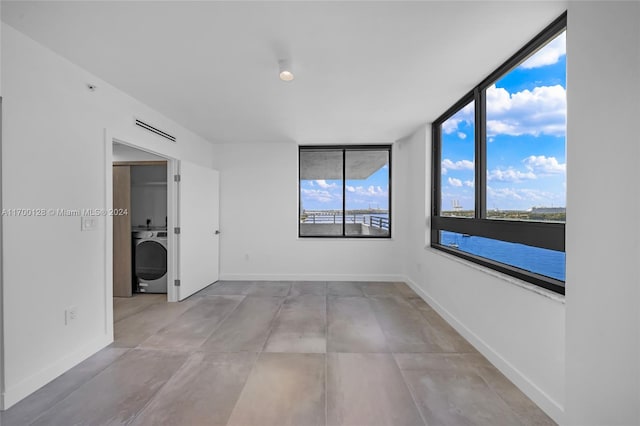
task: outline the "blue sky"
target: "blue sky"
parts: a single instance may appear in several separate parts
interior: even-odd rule
[[[388,164],[379,169],[366,179],[360,180],[347,179],[345,189],[347,210],[373,208],[388,209],[388,177],[389,173]],[[308,210],[342,210],[342,180],[301,180],[301,194],[302,208]]]
[[[487,89],[487,209],[510,210],[514,209],[525,210],[535,207],[566,206],[566,162],[565,145],[566,123],[566,38],[564,32]],[[471,103],[442,124],[442,210],[451,210],[455,204],[466,210],[472,210],[474,206],[474,137],[473,106]]]

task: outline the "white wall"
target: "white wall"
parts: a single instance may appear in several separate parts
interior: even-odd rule
[[[4,325],[3,278],[4,274],[3,269],[3,235],[2,231],[3,225],[3,219],[0,214],[0,395],[4,393],[4,343],[4,339],[3,335],[4,331]],[[3,209],[2,194],[2,144],[3,146],[2,136],[3,132],[2,127],[2,120],[4,115],[0,108],[0,209]],[[0,98],[3,94],[2,87],[2,70],[0,65]],[[0,2],[0,19],[2,15],[2,2]],[[0,47],[2,43],[2,31],[0,31]],[[2,407],[2,403],[0,400],[0,408]]]
[[[568,162],[566,356],[566,425],[640,425],[640,316],[638,261],[640,257],[640,228],[637,213],[640,207],[638,187],[640,183],[638,121],[640,114],[640,2],[573,2],[568,10]]]
[[[272,143],[268,144],[224,144],[215,146],[217,162],[214,167],[220,171],[221,191],[220,243],[221,247],[220,279],[359,280],[367,279],[382,280],[394,280],[401,276],[400,242],[396,236],[391,240],[333,240],[314,238],[299,239],[297,235],[298,207],[297,191],[298,173],[298,146],[291,143]]]
[[[63,208],[67,209],[104,208],[107,204],[107,154],[111,152],[111,137],[138,145],[153,152],[211,167],[213,150],[210,144],[137,101],[2,23],[2,82],[4,101],[2,176],[3,203],[5,208]],[[3,225],[4,259],[3,282],[4,346],[5,356],[3,406],[8,407],[107,344],[112,340],[112,325],[107,313],[111,291],[109,281],[111,265],[105,261],[110,248],[106,233],[110,226],[109,218],[101,218],[96,231],[80,232],[80,217],[45,217],[5,217]],[[172,143],[133,126],[134,115],[176,135],[178,142]],[[78,307],[78,319],[69,326],[64,326],[64,309],[71,306]],[[87,82],[99,87],[94,93],[86,89]]]
[[[428,247],[427,220],[430,209],[430,173],[431,161],[430,150],[431,142],[429,126],[425,126],[409,137],[398,142],[398,162],[403,164],[404,177],[395,187],[398,199],[405,203],[407,214],[403,219],[408,225],[403,231],[406,235],[405,273],[416,290],[495,365],[547,412],[556,419],[560,418],[564,399],[564,305],[560,297],[551,298],[521,287],[495,273],[434,250]]]
[[[165,158],[140,150],[129,146],[117,143],[113,143],[113,162],[124,161],[161,161],[166,160]]]
[[[146,226],[147,219],[151,219],[151,227],[167,227],[167,166],[157,165],[135,165],[131,167],[131,224],[132,228]]]

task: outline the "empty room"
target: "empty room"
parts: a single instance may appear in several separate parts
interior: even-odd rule
[[[0,425],[346,425],[640,425],[640,227],[631,212],[640,209],[640,145],[634,125],[640,115],[640,2],[630,1],[1,1],[0,6],[0,173]]]

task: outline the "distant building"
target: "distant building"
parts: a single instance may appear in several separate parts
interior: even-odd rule
[[[566,207],[532,207],[531,212],[531,213],[546,214],[551,214],[566,213]]]

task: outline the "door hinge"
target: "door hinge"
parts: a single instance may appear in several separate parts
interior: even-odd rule
[[[176,182],[180,182],[181,180],[181,175],[177,174],[175,175],[174,176],[174,181]]]
[[[179,227],[175,227],[174,229],[174,233],[176,234],[180,234],[181,228]]]
[[[175,280],[174,281],[174,286],[179,287],[180,287],[181,283],[179,279]]]

